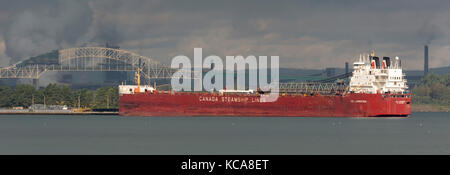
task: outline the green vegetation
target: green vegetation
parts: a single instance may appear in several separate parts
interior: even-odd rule
[[[450,74],[442,75],[434,74],[430,74],[425,77],[421,79],[419,84],[412,88],[412,94],[413,94],[412,98],[413,104],[423,104],[439,106],[446,107],[446,108],[450,107]]]
[[[46,65],[53,64],[59,64],[58,61],[59,54],[58,50],[54,50],[48,53],[33,57],[31,57],[28,59],[21,62],[18,66],[25,66],[31,64],[48,64]]]
[[[0,86],[0,107],[13,107],[22,106],[26,109],[33,104],[44,104],[44,99],[46,105],[66,105],[70,107],[78,107],[78,102],[80,102],[80,107],[93,109],[100,108],[104,109],[107,108],[113,109],[118,107],[118,87],[105,87],[94,90],[83,89],[79,90],[73,90],[68,86],[53,84],[49,84],[47,87],[37,90],[33,86],[23,84],[13,88],[13,89],[7,86]],[[434,74],[430,74],[421,79],[419,84],[412,88],[412,97],[413,105],[425,105],[438,107],[442,109],[450,109],[450,74],[442,75]]]
[[[60,105],[66,105],[70,107],[78,107],[79,103],[81,108],[89,108],[93,109],[100,108],[104,109],[107,108],[113,109],[118,107],[118,87],[105,87],[94,90],[83,89],[79,90],[73,90],[67,86],[54,84],[50,84],[46,87],[37,91],[33,86],[22,84],[12,89],[7,86],[0,86],[0,107],[15,107],[20,106],[27,108],[33,104]]]

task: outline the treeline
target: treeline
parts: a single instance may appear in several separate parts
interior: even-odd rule
[[[413,88],[412,87],[412,92],[413,96],[412,97],[413,103],[418,104],[436,104],[441,105],[450,106],[450,74],[442,75],[434,74],[430,74],[421,79],[420,83]]]
[[[109,109],[118,108],[118,87],[105,87],[94,90],[83,89],[79,90],[72,90],[69,86],[53,84],[50,84],[46,87],[38,90],[30,85],[23,84],[15,87],[14,89],[7,86],[0,86],[0,107],[21,107],[27,108],[33,104],[60,105],[66,105],[69,107],[78,107],[78,105],[83,108],[92,108],[90,109],[100,108],[104,109],[111,108]]]

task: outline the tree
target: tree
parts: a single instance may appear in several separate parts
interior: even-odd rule
[[[96,94],[95,102],[93,107],[96,108],[117,108],[118,106],[118,88],[116,87],[104,87],[96,90],[95,94]]]
[[[431,88],[430,95],[433,99],[437,99],[438,100],[442,99],[444,95],[444,91],[446,87],[443,84],[439,83],[436,82],[436,83],[431,84],[430,90]]]
[[[70,87],[64,85],[50,84],[45,88],[44,88],[42,92],[42,96],[45,96],[45,103],[49,105],[62,105],[73,106],[78,103],[76,103],[74,96]]]
[[[50,84],[48,86],[40,90],[36,90],[33,86],[29,85],[19,85],[13,89],[6,86],[1,86],[0,89],[1,96],[0,97],[0,107],[6,107],[21,106],[26,108],[32,105],[33,101],[35,104],[58,105],[66,105],[72,107],[78,107],[78,100],[80,100],[80,107],[87,108],[118,108],[118,99],[119,99],[117,87],[103,87],[96,90],[80,89],[82,90],[73,90],[69,87],[64,85]]]
[[[446,105],[450,105],[450,74],[442,75],[432,73],[422,78],[420,82],[417,86],[412,89],[414,103],[435,104]]]
[[[22,85],[18,85],[14,90],[12,94],[12,105],[15,106],[22,106],[26,108],[27,108],[32,105],[32,102],[34,97],[37,93],[36,89],[32,86],[30,85],[20,84]]]
[[[74,100],[75,98],[74,107],[78,107],[78,97],[80,100],[80,107],[85,108],[90,108],[93,106],[94,96],[95,95],[94,91],[89,90],[85,89],[81,89],[83,90],[78,90],[74,92],[73,91]]]
[[[1,86],[0,89],[0,107],[10,107],[12,106],[11,101],[11,97],[12,91],[10,87],[6,86]]]

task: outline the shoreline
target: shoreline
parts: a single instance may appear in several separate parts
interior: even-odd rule
[[[0,112],[0,115],[118,115],[118,112]]]
[[[39,112],[19,111],[11,111],[7,112],[3,111],[4,112],[0,112],[0,115],[118,115],[118,112],[91,112],[93,111],[87,112],[48,112],[50,111],[43,112]],[[426,104],[412,104],[411,109],[412,107],[411,112],[450,112],[450,108],[445,106],[441,106]]]
[[[412,112],[450,112],[450,108],[445,106],[432,105],[428,104],[412,104],[411,109]]]

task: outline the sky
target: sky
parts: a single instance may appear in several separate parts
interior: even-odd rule
[[[107,42],[119,45],[123,49],[129,50],[168,64],[174,56],[183,55],[193,58],[193,52],[196,47],[203,48],[203,56],[217,55],[223,59],[231,55],[280,56],[280,67],[322,69],[326,67],[344,67],[344,63],[354,61],[362,53],[367,53],[373,48],[376,55],[402,58],[405,69],[410,70],[423,69],[423,56],[424,44],[429,44],[430,60],[430,67],[450,66],[450,1],[415,0],[395,1],[353,1],[349,0],[329,1],[280,1],[258,0],[241,1],[229,0],[224,1],[206,0],[179,1],[163,0],[148,1],[140,0],[81,0],[77,1],[67,0],[0,0],[0,67],[57,49],[103,44]]]

